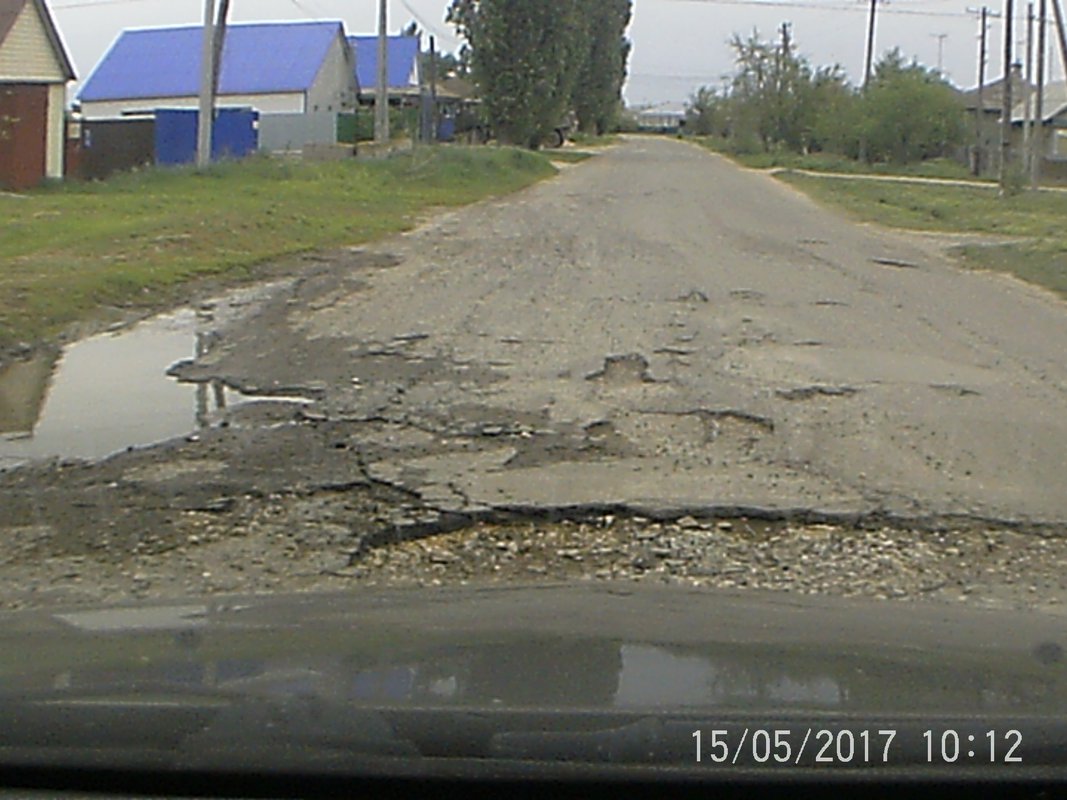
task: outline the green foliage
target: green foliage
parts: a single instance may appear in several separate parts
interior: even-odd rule
[[[632,0],[582,0],[582,14],[586,27],[584,50],[584,62],[574,89],[573,104],[582,133],[602,135],[614,128],[618,118],[622,87],[625,82],[631,43],[624,37],[632,15]]]
[[[867,138],[868,158],[872,160],[905,163],[946,155],[954,147],[963,142],[965,134],[963,109],[950,86],[936,71],[927,69],[916,62],[906,63],[899,50],[892,50],[876,66],[871,82],[861,101],[863,133]]]
[[[948,155],[965,139],[964,112],[951,88],[938,73],[913,62],[907,64],[898,50],[889,51],[876,65],[870,86],[863,92],[850,86],[839,66],[816,68],[795,51],[788,26],[782,26],[779,41],[762,41],[756,31],[747,40],[737,35],[730,41],[735,53],[736,70],[721,90],[705,87],[692,97],[689,128],[698,134],[720,139],[719,149],[736,154],[777,153],[830,153],[856,160],[864,154],[868,161],[905,164]]]
[[[624,33],[630,19],[632,0],[544,0],[534,3],[523,0],[453,0],[448,18],[467,42],[460,57],[470,62],[472,76],[480,91],[489,122],[501,142],[539,148],[571,112],[576,112],[583,131],[602,134],[611,128],[617,115],[629,52]]]

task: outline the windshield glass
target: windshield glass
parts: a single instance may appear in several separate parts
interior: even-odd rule
[[[445,589],[673,589],[738,603],[857,597],[875,606],[869,632],[896,615],[987,610],[1032,632],[1061,617],[1067,597],[1067,241],[1063,233],[1067,110],[1057,0],[978,11],[936,2],[874,5],[626,0],[331,2],[184,2],[0,0],[0,610],[190,607],[221,597]],[[851,678],[820,663],[818,631],[790,634],[805,650],[805,670],[751,677],[741,655],[664,651],[655,621],[633,621],[625,643],[605,633],[603,666],[626,673],[621,696],[651,701],[650,674],[670,685],[669,706],[711,684],[733,705],[847,706]],[[414,698],[490,697],[484,663],[416,675],[394,657],[364,680]],[[1032,654],[1045,709],[1062,715],[1062,638],[1037,632],[1019,647]],[[1023,695],[1017,683],[956,690],[951,708],[1007,708]],[[34,653],[10,648],[0,655],[0,677],[24,669]],[[62,622],[93,637],[115,632],[92,616]],[[536,660],[540,646],[519,615],[512,631]],[[272,642],[309,648],[297,624]],[[979,625],[958,642],[960,649],[983,646]],[[50,685],[78,685],[67,668]]]

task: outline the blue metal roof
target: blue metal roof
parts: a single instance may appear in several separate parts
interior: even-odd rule
[[[410,88],[415,75],[420,51],[420,39],[414,36],[389,36],[388,41],[388,84],[390,88]],[[364,91],[371,91],[377,86],[378,54],[378,38],[374,36],[353,36],[348,39],[354,49],[356,57],[356,72],[360,88]]]
[[[219,93],[224,95],[303,92],[312,86],[335,39],[344,30],[341,22],[246,24],[228,26],[220,76]],[[188,27],[124,31],[103,58],[79,93],[79,99],[86,102],[150,98],[181,97],[198,94],[202,51],[203,27]]]

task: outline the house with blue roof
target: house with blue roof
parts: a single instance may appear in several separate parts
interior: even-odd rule
[[[228,27],[221,63],[218,105],[252,107],[262,115],[352,112],[357,107],[359,91],[354,56],[341,21],[317,22],[233,24]],[[106,53],[76,96],[86,120],[154,113],[159,108],[194,108],[198,106],[203,30],[201,26],[125,30]]]
[[[387,72],[390,100],[418,95],[420,84],[420,37],[401,35],[388,37],[387,48]],[[378,77],[378,36],[350,36],[349,41],[355,56],[356,75],[362,97],[372,102],[376,94]]]

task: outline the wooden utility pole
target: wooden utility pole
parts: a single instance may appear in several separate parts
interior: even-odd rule
[[[980,37],[978,68],[977,104],[975,119],[975,126],[976,144],[973,174],[979,177],[982,168],[984,148],[984,119],[985,115],[984,96],[985,74],[987,57],[988,7],[981,7]]]
[[[863,87],[865,90],[871,78],[873,69],[877,0],[871,0],[870,4],[867,37],[865,64]]]
[[[1031,138],[1030,182],[1033,189],[1037,188],[1040,182],[1042,161],[1045,156],[1045,140],[1043,110],[1046,48],[1047,0],[1040,0],[1039,10],[1037,52],[1035,116],[1038,125]]]
[[[215,75],[214,56],[215,0],[205,0],[204,21],[198,123],[197,152],[197,168],[203,169],[210,165],[213,133],[214,85]]]
[[[436,142],[438,137],[438,127],[439,123],[438,116],[437,83],[437,62],[438,60],[436,42],[436,37],[432,35],[429,37],[430,55],[430,82],[431,104],[431,130],[430,143]]]
[[[930,35],[938,40],[938,47],[937,68],[938,74],[943,76],[943,61],[944,43],[949,35],[944,33]]]
[[[379,9],[378,54],[378,68],[375,107],[375,141],[379,144],[387,144],[390,138],[389,123],[388,72],[388,0],[380,0]]]
[[[1062,9],[1058,0],[1050,0],[1056,20],[1056,26],[1061,59],[1061,63],[1067,71],[1067,35],[1064,28],[1064,19]]]
[[[1025,59],[1023,92],[1024,96],[1024,110],[1022,154],[1023,170],[1025,174],[1029,174],[1030,170],[1032,128],[1033,128],[1031,87],[1033,78],[1034,17],[1033,3],[1029,2],[1027,6]]]
[[[213,55],[214,59],[213,66],[213,77],[212,92],[213,98],[217,98],[218,94],[220,76],[223,64],[223,54],[228,23],[228,17],[231,0],[220,0],[214,34]]]
[[[1001,158],[999,172],[999,192],[1001,196],[1007,195],[1009,191],[1012,114],[1012,74],[1013,70],[1012,61],[1013,49],[1012,45],[1014,4],[1012,0],[1005,0],[1003,50],[1004,77],[1002,91],[1001,146]]]

